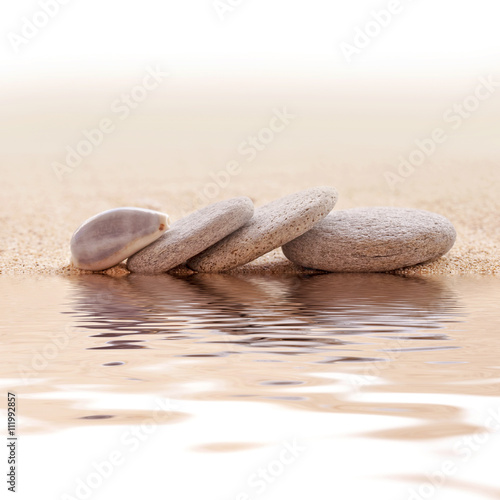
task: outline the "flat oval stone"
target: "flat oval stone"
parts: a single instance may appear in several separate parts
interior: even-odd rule
[[[252,219],[239,229],[200,254],[186,262],[191,269],[201,272],[218,272],[228,270],[247,263],[297,237],[310,229],[333,209],[337,199],[337,191],[330,187],[317,187],[289,195],[267,204],[257,209]]]
[[[73,234],[70,245],[73,265],[81,269],[95,271],[104,270],[117,264],[159,238],[169,228],[169,220],[167,215],[159,212],[139,208],[125,207],[105,211],[85,221]]]
[[[344,210],[333,212],[308,232],[284,245],[282,249],[286,257],[294,263],[313,269],[336,272],[383,272],[414,265],[439,258],[451,249],[456,239],[456,232],[450,221],[441,215],[422,210],[392,207],[369,207]]]
[[[254,212],[253,202],[247,197],[238,197],[212,204],[177,221],[172,225],[171,229],[155,242],[129,258],[127,262],[127,268],[133,272],[145,274],[163,273],[183,263],[225,237],[239,228],[251,219]]]

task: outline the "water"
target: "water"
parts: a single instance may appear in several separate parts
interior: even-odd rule
[[[19,471],[19,498],[111,498],[146,494],[154,498],[206,498],[210,499],[293,498],[414,498],[500,498],[497,469],[500,441],[500,318],[500,277],[408,277],[381,275],[256,276],[195,275],[188,278],[90,275],[75,277],[0,277],[4,355],[0,376],[4,391],[18,394]]]

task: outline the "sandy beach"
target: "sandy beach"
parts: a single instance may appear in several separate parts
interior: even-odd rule
[[[0,241],[0,273],[5,274],[76,274],[82,272],[69,266],[70,260],[69,242],[72,234],[82,221],[101,211],[120,206],[133,206],[165,211],[174,221],[209,203],[235,196],[248,195],[257,206],[294,191],[317,185],[333,185],[339,190],[340,196],[336,209],[364,206],[403,206],[430,210],[448,217],[458,232],[457,242],[450,253],[438,261],[405,269],[397,272],[408,274],[455,274],[459,273],[494,274],[499,272],[500,226],[499,176],[497,168],[468,165],[431,172],[432,183],[422,184],[418,179],[410,179],[396,191],[392,191],[385,182],[383,168],[373,168],[363,174],[352,168],[332,165],[320,166],[314,170],[297,166],[282,171],[278,166],[264,164],[233,177],[228,186],[218,190],[217,196],[204,200],[200,195],[207,183],[211,183],[210,166],[198,170],[172,165],[169,171],[160,167],[147,169],[142,174],[127,169],[111,168],[104,170],[97,166],[85,166],[60,181],[48,170],[43,176],[29,175],[24,171],[13,172],[2,182]],[[294,273],[311,272],[291,264],[278,249],[231,273]],[[122,275],[126,271],[120,266],[105,273]],[[453,174],[453,182],[448,181]]]
[[[223,81],[215,74],[208,78],[191,74],[169,77],[125,114],[121,91],[133,89],[138,80],[137,73],[123,73],[112,80],[90,76],[88,82],[69,78],[40,80],[37,93],[26,93],[22,84],[13,82],[0,99],[4,117],[2,121],[2,175],[0,206],[0,273],[5,274],[32,274],[79,273],[70,267],[69,241],[73,232],[86,219],[102,211],[121,206],[134,206],[166,211],[172,222],[210,203],[236,196],[249,195],[256,207],[292,192],[315,186],[326,185],[336,187],[340,196],[335,209],[368,206],[401,206],[435,211],[449,218],[459,234],[453,250],[439,261],[399,271],[409,274],[497,273],[499,269],[500,231],[500,173],[493,138],[500,101],[493,95],[478,112],[455,129],[443,118],[452,105],[477,86],[477,77],[446,78],[426,94],[419,83],[402,78],[391,80],[391,88],[401,89],[389,95],[387,80],[347,80],[340,85],[333,79],[325,78],[320,85],[313,73],[292,83],[280,77],[270,82],[260,75]],[[232,272],[239,273],[295,273],[310,272],[290,264],[279,249]],[[416,152],[416,141],[423,141],[441,126],[447,138],[419,165],[401,175],[398,166]],[[89,146],[88,137],[97,137],[98,144]],[[106,272],[113,274],[124,274],[120,267]],[[73,159],[77,150],[83,151],[80,159]]]

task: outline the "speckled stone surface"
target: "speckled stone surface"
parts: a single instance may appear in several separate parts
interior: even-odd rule
[[[229,270],[252,261],[258,257],[282,245],[309,230],[332,210],[337,200],[338,195],[336,190],[331,187],[316,187],[288,195],[265,205],[257,209],[252,219],[239,229],[192,259],[187,263],[190,268],[199,272],[219,272]]]
[[[189,259],[235,231],[251,219],[254,212],[253,202],[247,197],[237,197],[212,204],[185,217],[174,223],[169,231],[151,245],[129,258],[127,262],[127,268],[132,272],[147,274],[155,274],[165,272],[185,262]]]
[[[333,212],[308,232],[284,245],[282,249],[286,257],[293,262],[305,267],[334,272],[378,272],[389,271],[433,260],[446,254],[453,247],[456,237],[455,229],[449,220],[438,214],[422,210],[392,207],[366,207]]]
[[[79,269],[95,271],[99,271],[112,267],[151,243],[160,237],[168,227],[168,215],[151,210],[129,207],[123,207],[102,212],[84,222],[74,233],[70,243],[72,258],[72,264]]]

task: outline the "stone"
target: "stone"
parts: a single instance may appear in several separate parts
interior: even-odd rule
[[[167,214],[145,209],[128,207],[123,207],[110,210],[100,213],[84,222],[74,233],[70,243],[72,258],[72,263],[75,267],[86,270],[98,271],[107,269],[121,262],[160,237],[169,228],[169,219]]]
[[[254,216],[244,226],[198,255],[189,260],[186,264],[192,269],[199,272],[219,272],[229,270],[247,263],[286,243],[309,230],[332,210],[337,200],[337,191],[330,187],[316,187],[288,195],[256,209]]]
[[[392,207],[369,207],[344,210],[333,212],[308,232],[284,245],[282,249],[286,257],[293,262],[305,267],[332,272],[377,272],[390,271],[436,259],[447,253],[452,247],[456,239],[456,232],[450,221],[441,215],[423,210]]]
[[[181,264],[214,244],[239,228],[252,218],[254,211],[253,202],[247,197],[238,197],[212,204],[177,221],[172,225],[171,229],[155,242],[129,258],[127,262],[127,268],[132,272],[144,274],[155,274],[165,272]]]

